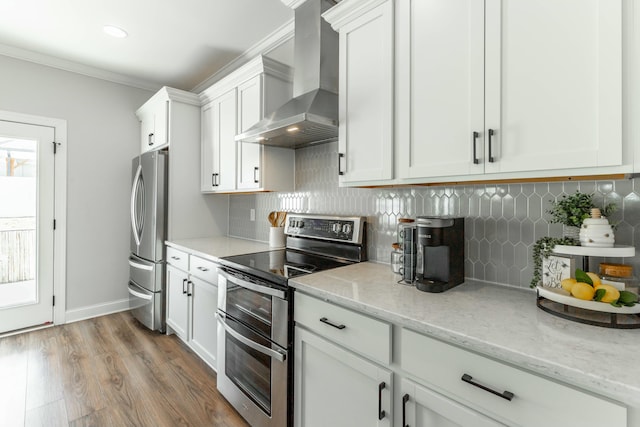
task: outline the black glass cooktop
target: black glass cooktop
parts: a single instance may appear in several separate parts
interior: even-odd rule
[[[353,262],[344,260],[310,254],[290,249],[282,249],[264,252],[260,252],[227,257],[221,258],[220,262],[224,266],[236,269],[248,274],[252,274],[267,280],[273,281],[285,285],[288,279],[307,274],[351,264]]]

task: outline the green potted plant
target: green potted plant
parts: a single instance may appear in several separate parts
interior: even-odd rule
[[[555,237],[543,237],[537,240],[533,247],[533,251],[532,255],[534,264],[534,271],[530,287],[535,288],[541,281],[542,260],[552,254],[553,248],[557,245],[561,245],[574,246],[579,244],[579,231],[584,219],[589,218],[591,209],[597,207],[593,201],[593,194],[587,194],[577,191],[572,195],[563,195],[560,200],[551,200],[552,205],[546,212],[551,215],[550,223],[558,223],[563,225],[563,237],[559,238]],[[602,207],[599,207],[603,216],[607,217],[616,210],[616,204],[608,204]]]

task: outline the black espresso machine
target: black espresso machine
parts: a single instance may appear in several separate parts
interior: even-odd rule
[[[464,232],[464,218],[447,216],[417,216],[416,221],[415,235],[416,253],[416,267],[415,284],[417,289],[425,292],[440,293],[464,282],[465,275]]]

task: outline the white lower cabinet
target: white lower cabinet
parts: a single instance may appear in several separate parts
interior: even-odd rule
[[[402,427],[427,427],[431,426],[444,427],[504,427],[504,425],[430,389],[407,379],[402,379],[400,391],[402,398]]]
[[[512,366],[339,305],[296,291],[294,304],[295,334],[294,377],[294,427],[385,426],[420,427],[542,427],[633,427],[634,413],[621,404]]]
[[[179,337],[202,359],[214,369],[217,369],[217,325],[215,317],[217,306],[217,268],[214,262],[168,247],[167,279],[166,283],[167,293],[166,309],[167,317],[167,334],[175,333]],[[181,270],[179,267],[188,269],[188,271]],[[172,262],[178,263],[177,267]]]
[[[295,374],[294,425],[298,427],[319,427],[392,426],[391,402],[392,398],[392,372],[305,329],[296,326],[295,331],[295,359],[294,364]]]

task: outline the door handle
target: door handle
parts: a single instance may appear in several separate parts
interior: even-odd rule
[[[402,405],[403,403],[402,410],[402,427],[409,427],[407,423],[406,422],[406,403],[407,403],[409,399],[409,395],[407,394],[405,394],[402,399]]]
[[[321,322],[340,330],[344,329],[347,327],[343,324],[341,324],[339,325],[337,324],[332,322],[325,317],[323,317],[319,319],[320,321]]]
[[[254,167],[254,183],[259,183],[259,178],[257,176],[258,170],[259,172],[259,167]]]
[[[247,338],[241,334],[232,329],[224,320],[224,316],[219,313],[216,313],[216,316],[221,325],[224,329],[226,333],[228,333],[233,337],[242,343],[255,350],[267,356],[272,357],[281,362],[285,362],[287,355],[287,351],[277,351],[257,343]]]
[[[472,376],[465,373],[461,378],[461,380],[474,386],[493,394],[506,400],[511,401],[515,396],[513,392],[507,391],[499,392],[492,389],[488,387],[478,383],[474,381]]]
[[[193,295],[193,282],[189,280],[187,282],[187,296],[189,297]]]
[[[142,170],[142,166],[138,165],[133,181],[130,202],[131,203],[130,207],[131,223],[133,235],[136,245],[139,246],[140,244],[140,236],[138,223],[137,218],[136,205],[138,192],[138,188],[139,188]]]
[[[381,382],[378,387],[378,420],[382,420],[385,416],[386,414],[384,410],[382,410],[382,391],[386,388],[386,384],[385,382]]]
[[[492,129],[488,129],[488,161],[491,163],[495,162],[495,158],[493,157],[492,144],[492,138],[496,132]]]
[[[134,290],[130,287],[129,286],[128,290],[130,294],[136,297],[146,300],[151,300],[153,297],[153,295],[150,295],[144,294]]]
[[[130,266],[136,268],[144,270],[151,271],[153,270],[153,266],[142,264],[129,259],[129,262]]]
[[[185,278],[183,279],[183,283],[182,290],[183,294],[186,294],[187,292],[186,288],[187,280],[189,279]]]
[[[338,174],[341,175],[345,175],[345,171],[342,170],[342,160],[345,156],[345,154],[343,153],[338,153]]]
[[[151,146],[154,144],[154,133],[149,133],[148,136],[148,145]]]
[[[473,134],[472,142],[473,154],[473,163],[475,164],[479,164],[479,161],[477,157],[477,145],[476,147],[477,141],[478,136],[479,138],[479,133],[474,131]]]

